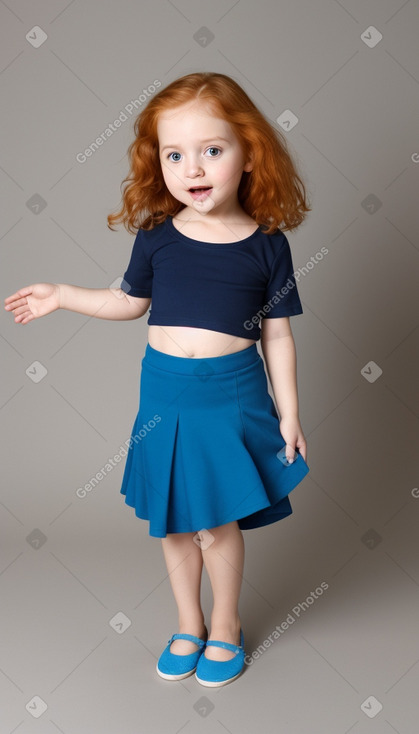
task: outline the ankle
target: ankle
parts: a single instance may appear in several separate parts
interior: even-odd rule
[[[179,616],[178,621],[179,628],[179,632],[192,634],[196,636],[201,637],[203,632],[206,630],[205,622],[203,614],[199,615]]]
[[[215,639],[215,638],[235,644],[239,643],[240,632],[241,628],[241,621],[239,616],[230,619],[220,618],[211,618],[211,631],[210,638]]]

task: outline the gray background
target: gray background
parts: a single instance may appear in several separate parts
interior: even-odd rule
[[[105,218],[118,204],[136,112],[82,165],[75,158],[156,78],[165,86],[179,76],[198,70],[220,71],[236,79],[273,124],[289,109],[299,120],[285,135],[307,186],[313,209],[300,229],[288,234],[296,271],[325,246],[330,252],[298,281],[305,315],[291,320],[298,352],[300,416],[308,444],[309,476],[290,494],[294,514],[278,524],[245,532],[246,558],[240,611],[249,655],[291,614],[296,621],[231,685],[219,690],[204,689],[192,678],[173,684],[157,678],[155,663],[178,621],[159,540],[148,537],[148,524],[136,518],[119,493],[124,460],[82,500],[75,494],[128,439],[137,410],[140,364],[147,341],[146,319],[130,322],[103,321],[63,311],[21,326],[3,309],[0,326],[5,379],[1,381],[2,463],[0,592],[1,598],[1,734],[33,732],[75,734],[161,732],[360,734],[410,734],[417,730],[419,569],[418,564],[418,226],[419,116],[418,2],[326,0],[174,2],[22,2],[1,2],[0,85],[1,102],[1,291],[4,296],[35,282],[66,282],[88,287],[107,287],[124,273],[134,239],[122,228],[112,234]],[[329,588],[298,615],[294,612],[323,581]],[[49,36],[37,49],[25,37],[37,25]],[[211,598],[209,582],[204,570],[202,600],[209,621]],[[43,368],[48,371],[38,383],[31,378]]]

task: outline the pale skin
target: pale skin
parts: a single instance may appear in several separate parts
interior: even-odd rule
[[[247,237],[257,229],[257,223],[243,211],[238,200],[237,192],[243,171],[252,171],[252,161],[244,159],[239,143],[228,123],[215,117],[200,103],[193,102],[160,116],[158,124],[159,152],[163,176],[168,189],[185,206],[173,220],[173,225],[187,236],[205,242],[236,242]],[[178,611],[178,630],[206,639],[206,629],[200,599],[202,569],[205,564],[213,592],[213,606],[208,639],[217,640],[239,644],[241,622],[238,608],[244,564],[244,538],[235,521],[215,528],[207,528],[214,539],[206,549],[193,540],[196,533],[169,534],[161,539],[163,552]],[[20,289],[5,299],[5,309],[13,313],[15,322],[25,324],[59,309],[65,309],[86,315],[109,320],[132,320],[143,317],[151,303],[151,298],[135,298],[116,288],[90,289],[67,284],[38,283]],[[288,317],[261,319],[261,348],[280,418],[280,430],[287,446],[287,456],[293,457],[296,447],[307,462],[307,447],[299,419],[295,345]],[[151,347],[171,355],[193,358],[214,357],[241,351],[256,341],[211,330],[191,327],[150,325],[148,329],[148,341]],[[177,639],[170,647],[174,654],[187,654],[197,649],[193,642]],[[234,656],[232,652],[212,646],[205,650],[205,657],[216,660],[227,660]],[[210,194],[195,201],[188,190],[193,186],[211,186]],[[221,155],[206,155],[217,150]]]

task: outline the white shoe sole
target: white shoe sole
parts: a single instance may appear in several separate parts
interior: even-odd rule
[[[220,687],[225,685],[235,680],[241,675],[243,671],[240,671],[238,674],[229,679],[222,681],[213,682],[200,679],[195,673],[195,676],[196,680],[202,685],[206,687]]]
[[[190,676],[196,671],[196,667],[192,670],[182,674],[168,674],[164,673],[159,670],[158,665],[156,665],[156,671],[160,677],[166,680],[174,680],[174,681],[183,679]]]

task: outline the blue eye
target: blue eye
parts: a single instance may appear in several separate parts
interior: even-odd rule
[[[181,156],[182,155],[178,152],[175,151],[169,154],[168,154],[167,158],[173,161],[174,162],[179,162]],[[218,157],[221,152],[221,149],[215,146],[213,146],[209,148],[208,147],[207,151],[217,151],[219,152],[215,155],[211,155],[208,157]],[[175,159],[172,158],[172,156],[179,156],[179,158]]]

